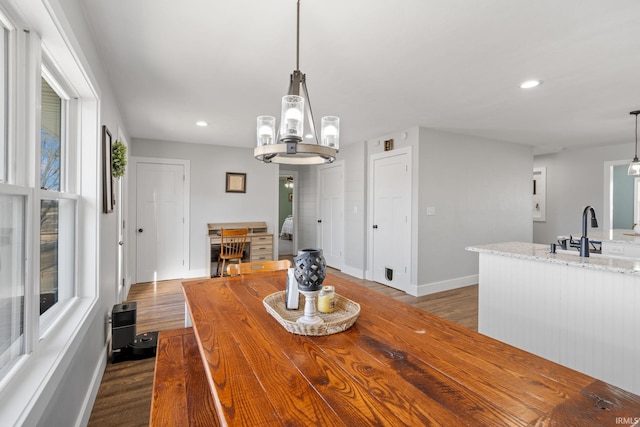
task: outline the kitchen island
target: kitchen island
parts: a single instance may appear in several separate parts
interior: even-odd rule
[[[514,242],[467,247],[468,251],[479,252],[479,332],[635,393],[640,393],[640,370],[638,366],[640,354],[640,260],[616,258],[594,254],[587,258],[578,256],[577,252],[550,253],[550,245]]]

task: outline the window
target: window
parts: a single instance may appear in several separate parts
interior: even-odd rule
[[[24,272],[25,225],[25,216],[26,196],[18,194],[0,194],[0,327],[0,369],[0,379],[6,373],[18,356],[24,352],[24,312],[25,302],[24,298],[25,282]],[[8,191],[0,186],[0,191]]]
[[[41,78],[41,147],[40,187],[45,190],[60,191],[61,159],[62,123],[63,125],[62,108],[63,102],[61,98],[44,78]]]
[[[82,399],[76,392],[78,386],[90,390],[92,366],[84,363],[85,349],[91,358],[101,349],[99,344],[85,337],[96,336],[96,316],[102,309],[98,301],[101,282],[100,254],[99,175],[96,170],[100,164],[99,138],[101,102],[97,83],[82,57],[82,52],[73,50],[67,36],[75,34],[66,19],[59,19],[46,2],[29,0],[25,2],[0,1],[0,388],[1,425],[45,424],[55,405],[80,407]],[[69,377],[71,370],[79,375]]]
[[[0,15],[0,379],[7,373],[25,350],[25,305],[26,273],[25,256],[27,225],[28,188],[9,185],[7,173],[7,158],[9,147],[8,137],[9,75],[8,71],[11,59],[9,46],[11,32],[5,24],[4,16]]]
[[[54,318],[58,310],[48,311],[60,303],[64,303],[74,296],[75,229],[76,205],[75,199],[65,184],[64,177],[70,163],[65,160],[69,139],[66,131],[67,108],[70,102],[61,87],[58,80],[54,78],[49,70],[45,67],[41,81],[41,119],[40,142],[40,240],[39,311],[43,317],[41,321],[41,332],[46,330],[50,318]]]
[[[8,96],[7,92],[8,86],[8,62],[9,30],[0,24],[0,182],[6,182],[6,174],[7,166],[6,162],[7,154],[7,130]]]

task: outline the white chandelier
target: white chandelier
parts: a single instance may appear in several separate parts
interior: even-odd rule
[[[339,147],[339,140],[340,118],[335,116],[321,117],[321,138],[318,140],[307,89],[305,75],[299,69],[300,0],[297,0],[296,69],[291,76],[288,94],[282,98],[281,119],[280,126],[276,133],[276,118],[271,116],[258,116],[257,121],[257,145],[253,152],[255,158],[266,163],[293,164],[297,165],[331,163],[335,160]],[[311,133],[305,136],[304,131],[305,113]]]

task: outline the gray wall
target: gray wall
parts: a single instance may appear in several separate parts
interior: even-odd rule
[[[477,254],[466,251],[465,246],[504,241],[532,241],[531,210],[531,176],[533,164],[531,147],[438,131],[420,127],[415,127],[367,141],[367,156],[384,151],[382,141],[393,138],[395,149],[411,146],[413,159],[412,169],[413,179],[412,227],[414,238],[411,282],[417,296],[470,284],[477,283],[478,265]],[[426,215],[427,207],[435,208],[436,215]]]
[[[519,241],[530,242],[532,238],[532,205],[531,182],[533,164],[531,147],[420,128],[420,150],[419,251],[419,284],[443,284],[467,277],[474,278],[478,273],[478,255],[465,250],[465,246],[508,241]],[[436,207],[436,216],[426,216],[426,206]]]
[[[534,167],[546,167],[547,173],[547,183],[546,222],[534,222],[533,233],[533,241],[539,243],[550,243],[556,241],[558,235],[574,234],[581,235],[582,213],[584,207],[590,205],[595,209],[601,228],[595,231],[600,231],[604,229],[605,208],[604,199],[604,163],[610,161],[625,160],[630,162],[634,148],[633,144],[619,144],[575,150],[568,150],[546,155],[536,156],[534,162]]]
[[[189,160],[190,164],[190,243],[189,247],[190,263],[187,275],[192,278],[206,276],[209,271],[209,265],[206,259],[207,243],[207,223],[257,221],[266,221],[269,230],[277,237],[278,229],[277,221],[279,169],[277,165],[261,163],[254,159],[252,149],[175,142],[134,139],[131,143],[131,155],[137,157]],[[225,193],[226,172],[237,172],[246,173],[246,193]],[[135,219],[135,188],[130,188],[131,200],[132,224]],[[130,265],[135,267],[135,251],[131,251]],[[131,247],[135,245],[135,236],[130,236]],[[273,244],[278,242],[276,237]],[[136,230],[136,226],[129,229]]]
[[[366,147],[363,141],[340,148],[339,159],[344,160],[345,186],[344,198],[345,214],[344,266],[343,272],[363,279],[366,266],[366,250],[367,244],[366,223],[366,192],[367,166]]]

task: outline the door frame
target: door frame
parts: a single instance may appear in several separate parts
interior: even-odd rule
[[[131,170],[129,184],[129,198],[130,214],[128,231],[124,231],[130,243],[128,265],[133,266],[137,266],[137,244],[136,238],[137,200],[137,165],[140,163],[149,163],[175,165],[181,165],[184,169],[183,192],[184,214],[183,256],[184,262],[183,277],[188,277],[188,272],[190,268],[190,201],[190,160],[178,159],[172,159],[131,156],[129,160]],[[134,279],[134,283],[138,283],[137,272],[137,267],[130,272]]]
[[[297,254],[298,248],[298,225],[299,221],[298,216],[298,193],[300,184],[298,171],[280,168],[278,172],[277,181],[278,191],[276,191],[277,197],[279,197],[279,178],[285,176],[293,176],[294,185],[292,193],[292,204],[293,226],[293,230],[294,232],[292,240],[293,249],[292,250],[294,258]],[[279,231],[281,224],[276,224],[274,231],[274,259],[279,259]],[[279,221],[279,208],[276,202],[276,220]]]
[[[322,217],[322,209],[321,205],[322,197],[321,191],[322,181],[321,175],[323,170],[324,170],[336,167],[342,167],[342,177],[340,190],[341,194],[343,211],[342,214],[342,230],[345,230],[345,160],[340,160],[329,164],[322,165],[318,167],[317,188],[316,192],[317,194],[317,219],[324,221]],[[343,270],[345,263],[345,234],[343,231],[341,238],[341,246],[342,250],[338,266],[331,266],[339,270]],[[321,244],[322,236],[320,229],[323,226],[319,223],[317,223],[316,232],[316,246],[322,248]]]
[[[117,275],[116,273],[117,302],[120,303],[126,299],[131,285],[131,275],[129,270],[128,255],[129,242],[127,238],[127,234],[126,223],[128,219],[128,207],[129,203],[128,192],[128,177],[130,173],[124,175],[117,180],[118,184],[117,204],[116,205],[118,239],[117,248]],[[118,133],[117,140],[120,140],[129,149],[129,144],[121,128],[118,125]]]
[[[367,264],[365,274],[365,279],[373,281],[373,262],[374,250],[373,246],[374,196],[374,162],[377,160],[397,156],[403,154],[407,154],[411,172],[410,180],[411,184],[410,196],[411,206],[408,219],[410,226],[411,244],[410,242],[411,254],[408,263],[410,272],[408,272],[409,282],[408,287],[413,287],[415,282],[416,254],[415,227],[414,218],[415,212],[414,199],[416,189],[414,183],[415,168],[411,146],[399,148],[390,151],[386,151],[369,155],[368,161],[367,198],[367,215],[366,224],[367,230],[366,234],[367,238]]]

